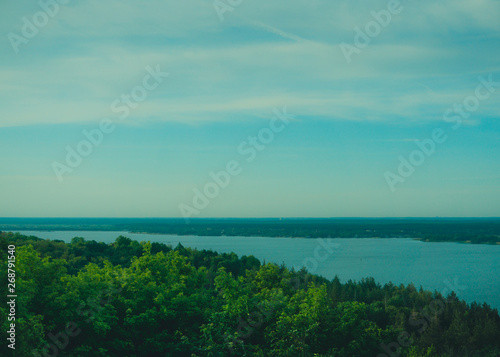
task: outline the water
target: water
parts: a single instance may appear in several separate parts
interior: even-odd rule
[[[468,302],[485,302],[500,310],[500,246],[463,244],[455,243],[427,243],[405,238],[397,239],[315,239],[293,238],[241,237],[208,237],[138,234],[123,232],[67,231],[48,232],[31,231],[23,231],[22,234],[69,242],[73,236],[108,243],[114,242],[120,234],[138,241],[148,241],[169,244],[175,247],[179,242],[186,247],[214,250],[218,252],[234,252],[239,255],[253,255],[259,259],[296,268],[307,267],[310,272],[331,279],[337,274],[343,283],[350,279],[357,280],[367,277],[374,277],[377,282],[382,283],[407,284],[412,283],[418,288],[441,292],[446,296],[453,289],[458,296]]]

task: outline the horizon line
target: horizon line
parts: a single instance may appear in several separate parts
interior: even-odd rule
[[[277,220],[310,219],[500,219],[500,216],[479,216],[475,217],[471,216],[408,216],[404,217],[390,216],[384,217],[386,216],[378,217],[358,216],[354,217],[348,216],[324,217],[281,217],[275,216],[277,217],[201,217],[189,218],[189,220],[211,220],[220,219],[235,220],[239,219],[252,220],[260,220],[264,219]],[[157,219],[180,220],[186,220],[185,218],[179,217],[80,217],[76,216],[74,217],[0,217],[0,219]]]

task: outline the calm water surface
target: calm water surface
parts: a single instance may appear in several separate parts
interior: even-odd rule
[[[382,284],[390,282],[397,284],[414,283],[417,288],[421,286],[425,289],[432,291],[436,290],[447,295],[452,288],[462,300],[470,301],[485,302],[500,310],[500,246],[463,244],[455,243],[426,243],[410,239],[347,239],[343,238],[331,239],[279,238],[255,237],[208,237],[140,234],[120,232],[59,231],[55,232],[23,231],[22,234],[69,242],[73,236],[108,243],[114,242],[120,234],[138,241],[148,241],[169,244],[175,247],[179,242],[186,247],[214,250],[218,252],[234,252],[239,255],[253,255],[259,259],[296,268],[307,267],[310,272],[332,279],[337,274],[343,283],[349,279],[356,280],[367,277],[374,277],[376,281]]]

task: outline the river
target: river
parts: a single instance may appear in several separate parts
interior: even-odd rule
[[[278,263],[298,269],[305,265],[311,273],[331,279],[337,274],[343,283],[350,279],[357,280],[367,277],[374,277],[376,281],[382,284],[390,282],[397,284],[413,283],[418,289],[421,285],[425,290],[438,291],[446,295],[453,289],[460,299],[470,302],[485,302],[500,310],[500,246],[451,243],[428,243],[406,238],[378,238],[348,239],[344,238],[328,239],[293,238],[243,237],[211,237],[141,234],[122,232],[78,231],[59,231],[53,232],[31,231],[21,231],[22,234],[35,236],[46,239],[58,239],[69,243],[74,236],[106,243],[114,242],[118,236],[123,235],[137,241],[148,241],[169,244],[175,247],[179,242],[186,247],[214,250],[218,252],[234,252],[239,255],[253,255],[262,261]]]

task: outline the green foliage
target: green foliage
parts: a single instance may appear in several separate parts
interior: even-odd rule
[[[342,283],[337,277],[331,281],[308,273],[305,269],[297,272],[272,264],[262,264],[255,258],[188,249],[180,245],[174,248],[158,243],[139,243],[121,236],[112,245],[75,238],[69,244],[0,232],[0,248],[14,243],[17,248],[16,289],[19,293],[16,324],[18,332],[16,356],[42,355],[50,343],[63,355],[72,357],[103,356],[305,356],[365,357],[389,355],[387,348],[402,357],[491,357],[500,355],[500,318],[497,311],[487,305],[465,304],[453,294],[446,297],[409,286],[380,285],[370,278]],[[1,329],[7,330],[7,308],[0,305]],[[1,274],[6,274],[5,248],[2,253]],[[0,355],[8,356],[9,352],[4,343],[0,348]],[[0,293],[6,295],[6,288],[2,285]]]

